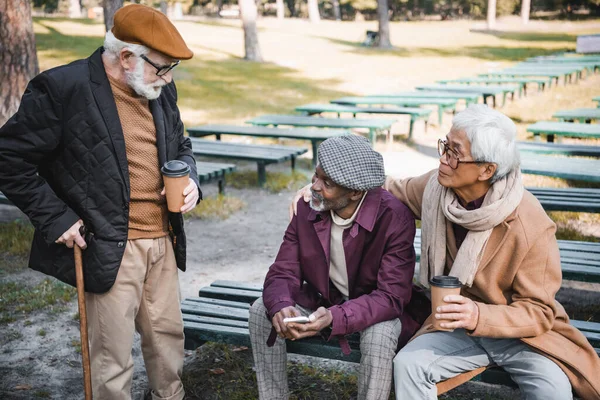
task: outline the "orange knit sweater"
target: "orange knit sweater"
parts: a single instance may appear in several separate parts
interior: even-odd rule
[[[163,187],[163,181],[160,170],[156,140],[156,130],[147,99],[138,95],[127,85],[117,81],[109,76],[110,82],[117,108],[125,140],[130,183],[130,198],[128,239],[155,238],[168,234],[168,224],[166,202],[165,197],[160,195]]]

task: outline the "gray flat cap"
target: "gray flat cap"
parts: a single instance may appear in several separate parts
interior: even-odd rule
[[[385,181],[384,163],[381,154],[372,149],[367,139],[357,135],[350,134],[330,138],[321,143],[318,149],[318,161],[325,174],[337,184],[344,187],[355,190],[366,191],[383,185]]]

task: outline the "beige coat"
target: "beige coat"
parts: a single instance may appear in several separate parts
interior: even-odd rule
[[[526,190],[522,200],[517,209],[504,222],[493,229],[472,287],[463,289],[462,294],[476,302],[479,309],[479,318],[476,328],[470,334],[474,336],[500,338],[519,338],[533,348],[556,362],[568,376],[574,389],[584,399],[600,399],[600,359],[593,348],[581,332],[569,324],[568,316],[564,309],[554,298],[561,285],[562,276],[559,250],[555,235],[556,226],[549,218],[536,198]],[[421,209],[425,186],[434,170],[422,176],[400,180],[388,179],[385,186],[392,193],[411,208],[417,219],[426,211]],[[446,272],[448,272],[457,254],[456,243],[451,224],[447,223],[447,259]],[[415,336],[433,331],[430,316]]]

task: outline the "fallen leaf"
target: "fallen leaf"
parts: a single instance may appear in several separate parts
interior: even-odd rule
[[[32,388],[32,386],[30,385],[18,385],[13,389],[16,390],[31,390]]]
[[[246,346],[240,346],[238,347],[233,347],[232,350],[233,352],[237,352],[244,351],[248,350],[248,347]]]
[[[212,374],[217,375],[224,374],[225,372],[225,370],[221,368],[214,368],[216,369],[211,369],[208,371]]]

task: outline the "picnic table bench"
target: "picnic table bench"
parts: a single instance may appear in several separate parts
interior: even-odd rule
[[[523,156],[521,162],[521,173],[547,176],[571,180],[577,180],[589,182],[600,182],[600,160],[595,160],[575,158],[557,157],[529,154]]]
[[[517,71],[536,72],[540,71],[545,72],[554,72],[563,74],[565,78],[571,82],[574,75],[575,77],[575,82],[583,77],[583,72],[589,70],[588,66],[577,63],[578,64],[554,64],[540,63],[524,62],[502,70],[503,71],[512,72]],[[594,67],[591,66],[592,72]]]
[[[443,118],[443,113],[448,110],[453,111],[456,109],[457,100],[453,99],[418,98],[403,98],[385,97],[364,96],[360,97],[347,97],[331,100],[330,102],[334,104],[357,106],[358,105],[371,105],[389,106],[412,107],[419,107],[425,105],[434,105],[438,107],[438,122],[441,126]]]
[[[231,281],[222,281],[214,281],[210,286],[201,288],[197,298],[186,298],[181,305],[184,323],[185,345],[186,350],[193,350],[207,342],[217,342],[240,346],[251,347],[248,325],[249,312],[250,304],[262,295],[262,285]],[[286,341],[287,352],[291,353],[360,363],[359,333],[346,336],[352,352],[348,355],[343,355],[336,338],[326,341],[319,337],[313,337],[295,341]],[[600,323],[572,320],[571,324],[580,330],[600,355]],[[489,383],[513,384],[508,374],[498,368],[491,368],[472,379]]]
[[[550,88],[555,79],[557,86],[559,81],[560,77],[565,76],[565,84],[567,83],[567,79],[566,74],[556,72],[540,71],[528,71],[523,70],[519,71],[515,71],[511,72],[503,71],[490,72],[478,74],[479,77],[548,77],[548,88]]]
[[[519,96],[526,94],[527,83],[536,83],[537,85],[538,91],[542,91],[548,82],[549,78],[521,77],[472,77],[470,78],[462,78],[436,81],[436,83],[443,84],[465,84],[469,85],[474,84],[519,84]]]
[[[466,106],[477,103],[480,96],[478,93],[470,93],[458,91],[457,92],[449,91],[416,91],[412,92],[387,93],[370,95],[364,97],[384,97],[417,99],[430,98],[461,100],[465,101]]]
[[[476,93],[483,97],[484,103],[487,104],[488,98],[491,98],[493,107],[496,107],[496,95],[502,95],[502,107],[505,103],[506,99],[506,95],[510,93],[514,100],[514,93],[520,89],[520,85],[461,85],[439,84],[436,85],[431,85],[417,86],[416,89],[426,91],[446,91],[459,92]]]
[[[266,183],[266,165],[291,160],[292,171],[295,167],[295,161],[296,157],[307,152],[307,149],[295,147],[274,145],[255,145],[224,142],[193,138],[190,138],[192,145],[193,154],[196,156],[202,156],[214,158],[222,158],[233,159],[257,162],[258,182],[261,187]]]
[[[540,202],[543,207],[546,211],[570,211],[577,212],[600,213],[600,189],[592,188],[550,188],[530,187],[526,189],[531,192]]]
[[[585,138],[593,138],[597,139],[600,138],[600,125],[594,124],[585,124],[566,122],[540,121],[527,126],[527,131],[533,133],[534,137],[544,134],[547,135],[547,142],[554,142],[554,136],[561,136]]]
[[[572,121],[576,120],[582,123],[593,120],[600,120],[600,108],[577,108],[579,109],[560,110],[554,113],[552,117],[559,119],[562,121]]]
[[[237,167],[233,164],[216,163],[208,162],[198,162],[196,163],[199,181],[200,184],[207,183],[217,180],[218,184],[218,189],[220,195],[225,193],[225,179],[226,174],[234,171]]]
[[[349,113],[355,118],[357,114],[375,114],[398,115],[410,115],[410,121],[408,139],[412,138],[414,122],[419,119],[423,119],[425,124],[425,130],[427,130],[428,117],[432,111],[429,109],[413,107],[391,107],[387,108],[347,106],[338,104],[328,103],[323,104],[309,104],[296,107],[295,110],[303,114],[311,116],[327,112],[336,113],[339,119],[342,113]]]
[[[313,166],[316,166],[318,143],[332,137],[351,133],[347,130],[327,129],[315,129],[299,128],[287,129],[257,126],[219,125],[213,123],[208,125],[198,126],[186,129],[190,137],[202,137],[214,135],[217,140],[221,140],[221,135],[233,135],[259,137],[282,138],[300,140],[307,140],[311,142],[313,154],[312,162]]]
[[[600,146],[584,145],[576,145],[557,143],[547,143],[535,141],[520,141],[516,143],[520,152],[543,154],[551,154],[573,156],[600,157]]]
[[[380,131],[387,131],[389,139],[391,136],[391,126],[397,121],[389,119],[360,119],[328,118],[304,116],[292,115],[263,115],[245,122],[253,125],[266,126],[277,126],[281,125],[290,126],[346,129],[363,128],[368,129],[371,143],[375,143],[377,133]]]

